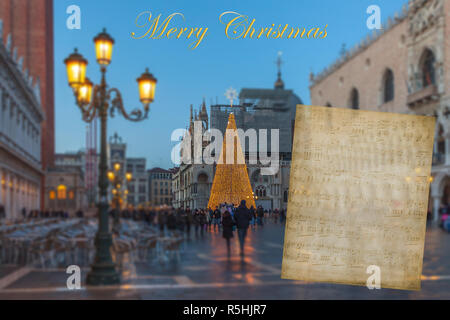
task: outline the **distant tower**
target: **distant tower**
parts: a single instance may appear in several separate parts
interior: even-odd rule
[[[203,97],[203,103],[202,103],[200,111],[198,115],[198,120],[202,121],[203,126],[204,130],[208,130],[208,115],[206,107],[205,99]]]
[[[282,53],[280,50],[278,53],[278,57],[276,62],[278,70],[277,77],[277,79],[274,86],[276,90],[277,89],[284,89],[284,83],[281,78],[281,68],[282,62],[281,57]]]
[[[194,126],[193,110],[193,106],[191,103],[190,108],[190,114],[189,127],[189,131],[191,135],[193,134]]]

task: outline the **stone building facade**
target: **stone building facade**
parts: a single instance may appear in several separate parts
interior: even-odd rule
[[[450,203],[450,71],[450,2],[442,0],[413,0],[406,5],[393,18],[389,18],[381,31],[374,31],[354,47],[343,54],[332,64],[317,75],[310,74],[310,86],[311,104],[326,106],[423,115],[435,116],[437,120],[432,171],[433,180],[431,184],[429,210],[433,212],[433,219],[438,220],[438,208]]]
[[[120,164],[120,170],[117,174],[121,176],[123,187],[124,196],[123,203],[131,207],[148,206],[148,175],[146,169],[146,158],[131,158],[126,156],[127,145],[116,132],[109,140],[108,149],[108,157],[109,169],[113,170],[115,164]],[[132,176],[131,182],[126,180],[126,174],[131,172]],[[110,200],[112,200],[112,186],[110,183],[109,190]]]
[[[95,207],[98,190],[98,178],[97,171],[98,173],[99,154],[93,149],[82,149],[76,152],[56,153],[54,156],[54,167],[47,169],[52,175],[60,168],[70,167],[77,168],[77,171],[81,172],[84,182],[84,189],[86,193],[88,205],[90,207]],[[46,199],[50,195],[46,192]]]
[[[72,212],[79,209],[83,210],[93,204],[90,202],[88,189],[86,183],[86,152],[82,150],[75,152],[58,153],[54,155],[54,166],[47,169],[47,182],[45,186],[45,210],[63,210]]]
[[[190,164],[183,163],[177,168],[173,169],[172,178],[172,205],[177,208],[179,207],[202,208],[206,208],[208,203],[210,192],[212,186],[214,174],[214,167],[210,165],[190,163]],[[200,106],[199,113],[193,111],[193,107],[191,104],[190,111],[189,127],[187,130],[192,137],[194,133],[194,122],[197,121],[201,122],[202,135],[209,129],[209,121],[205,101]],[[193,154],[193,141],[192,139],[191,154]],[[207,141],[203,141],[203,147],[209,142]]]
[[[65,164],[67,165],[56,165],[48,169],[47,174],[47,182],[45,186],[46,199],[45,202],[45,209],[48,210],[64,211],[72,214],[78,210],[85,210],[88,206],[87,196],[85,186],[84,176],[82,166]]]
[[[132,180],[129,182],[127,182],[128,195],[127,196],[127,203],[133,207],[148,206],[149,199],[148,182],[148,174],[146,170],[146,158],[126,158],[126,172],[132,173]]]
[[[224,135],[230,113],[234,112],[237,128],[242,130],[255,129],[258,134],[260,129],[267,129],[267,154],[271,154],[272,150],[270,131],[274,129],[279,129],[279,143],[277,159],[279,163],[279,169],[275,174],[264,175],[261,170],[263,166],[259,160],[256,164],[248,162],[252,155],[247,143],[241,142],[245,156],[249,178],[255,197],[256,205],[261,205],[266,209],[287,208],[289,177],[296,106],[302,103],[301,99],[291,90],[285,89],[279,68],[278,76],[273,89],[254,89],[244,88],[239,92],[239,105],[211,105],[210,110],[210,127],[219,130]],[[215,165],[201,164],[182,164],[177,172],[173,174],[172,188],[173,192],[173,205],[177,207],[205,208],[208,202],[215,172]],[[189,131],[192,132],[194,121],[203,121],[203,132],[208,130],[208,117],[204,101],[197,116],[191,113]],[[259,135],[256,150],[252,150],[258,157],[261,135]]]
[[[40,90],[38,82],[34,84],[28,73],[23,67],[23,58],[18,56],[17,50],[13,48],[9,34],[5,46],[3,37],[4,33],[2,27],[4,21],[0,20],[0,205],[4,207],[7,220],[13,220],[21,217],[20,211],[24,208],[30,210],[40,208],[40,199],[41,181],[44,174],[42,169],[41,156],[41,124],[44,119],[44,114],[40,101]]]
[[[151,206],[168,205],[172,205],[172,171],[156,167],[148,170],[148,187],[149,193],[148,198]]]
[[[38,99],[44,115],[44,119],[41,123],[40,138],[41,148],[40,162],[41,167],[44,172],[53,165],[54,157],[54,45],[53,18],[53,0],[2,0],[0,3],[0,19],[2,19],[3,38],[2,42],[10,47],[12,53],[18,63],[32,83],[40,87]],[[41,175],[40,205],[44,205],[45,191],[44,193],[45,175]]]

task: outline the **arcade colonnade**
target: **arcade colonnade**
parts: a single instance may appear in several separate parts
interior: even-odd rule
[[[6,218],[8,220],[13,220],[22,218],[21,210],[24,208],[28,211],[30,210],[39,209],[40,205],[40,199],[39,195],[40,185],[39,180],[34,181],[22,174],[8,170],[0,165],[0,203],[4,206]]]

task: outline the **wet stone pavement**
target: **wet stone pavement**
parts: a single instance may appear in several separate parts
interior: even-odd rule
[[[243,261],[239,256],[237,234],[232,240],[232,256],[227,258],[225,241],[218,232],[206,232],[203,239],[193,236],[191,241],[185,243],[178,262],[174,259],[167,261],[138,262],[134,263],[125,262],[122,274],[122,284],[118,286],[87,287],[84,281],[89,268],[82,268],[82,288],[78,290],[68,290],[66,286],[67,275],[64,268],[45,269],[11,266],[0,266],[0,299],[221,299],[392,299],[450,299],[450,234],[430,225],[427,228],[422,281],[422,289],[418,291],[407,291],[386,289],[376,290],[369,290],[365,287],[305,282],[301,281],[285,280],[280,278],[284,227],[279,224],[268,223],[262,228],[253,231],[249,230],[246,246],[246,255]]]

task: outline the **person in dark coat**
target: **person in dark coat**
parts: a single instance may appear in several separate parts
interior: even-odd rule
[[[0,219],[2,219],[6,217],[5,207],[1,204],[0,205]]]
[[[214,211],[210,208],[208,208],[208,231],[212,230],[211,229],[211,224],[213,223],[214,215]]]
[[[184,232],[185,224],[184,211],[180,208],[176,210],[176,217],[177,229],[182,232]]]
[[[258,206],[256,214],[257,214],[257,223],[259,226],[263,226],[264,210],[261,205],[259,206]]]
[[[168,230],[172,231],[176,230],[177,225],[176,222],[176,217],[172,211],[170,211],[167,216],[167,226]]]
[[[246,201],[242,200],[239,207],[236,210],[234,217],[236,225],[238,231],[238,235],[240,244],[240,254],[242,258],[244,255],[244,247],[245,239],[247,234],[247,230],[249,226],[251,218],[250,210],[246,207]]]
[[[201,232],[202,225],[201,221],[202,219],[200,211],[197,209],[194,210],[193,218],[193,222],[195,230],[195,237],[198,238],[199,234],[199,229]]]
[[[213,217],[214,233],[216,230],[216,226],[217,226],[219,233],[220,231],[221,214],[221,210],[216,206],[216,208],[214,212],[213,213]]]
[[[252,204],[250,208],[250,210],[251,219],[250,224],[252,229],[255,229],[256,219],[256,211]]]
[[[158,214],[158,223],[161,236],[162,235],[164,235],[165,231],[166,219],[167,221],[165,212],[161,211],[159,211]]]
[[[222,217],[223,237],[224,238],[226,239],[227,247],[227,254],[229,258],[230,256],[230,239],[233,238],[233,227],[235,224],[229,212],[225,212],[223,216]]]
[[[200,225],[200,234],[202,238],[204,237],[204,233],[206,228],[207,222],[207,213],[202,209],[199,211],[200,215],[199,221]]]
[[[280,215],[280,223],[284,223],[286,218],[286,213],[284,207],[282,210],[281,208]]]
[[[192,219],[193,221],[192,213],[189,207],[188,206],[184,212],[184,216],[186,229],[187,239],[190,240],[191,235],[191,229]]]

